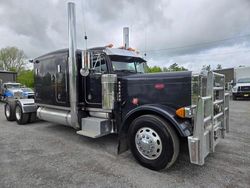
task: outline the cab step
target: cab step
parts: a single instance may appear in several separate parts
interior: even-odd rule
[[[77,131],[77,134],[85,136],[92,138],[96,138],[104,136],[108,134],[112,133],[112,125],[110,120],[101,118],[92,117],[88,117],[86,118],[82,118],[81,123],[82,130]]]

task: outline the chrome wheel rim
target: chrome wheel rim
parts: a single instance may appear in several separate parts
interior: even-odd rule
[[[5,112],[7,117],[10,117],[10,106],[8,105],[6,105]]]
[[[15,115],[16,113],[16,119],[19,120],[21,119],[21,112],[22,114],[21,109],[18,105],[16,108]]]
[[[135,141],[136,147],[140,154],[147,159],[152,160],[156,159],[161,155],[162,151],[162,143],[161,139],[157,133],[157,132],[152,129],[148,127],[143,127],[138,130],[135,136]]]

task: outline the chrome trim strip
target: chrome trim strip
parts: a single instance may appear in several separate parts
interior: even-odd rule
[[[94,108],[89,107],[81,109],[84,110],[95,112],[103,112],[110,113],[113,111],[111,110],[99,108]]]

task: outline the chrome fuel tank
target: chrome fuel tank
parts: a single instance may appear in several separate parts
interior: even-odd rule
[[[69,110],[51,109],[53,108],[43,107],[39,107],[37,110],[37,117],[42,120],[59,124],[62,124],[68,126],[72,126],[71,123],[71,115]]]

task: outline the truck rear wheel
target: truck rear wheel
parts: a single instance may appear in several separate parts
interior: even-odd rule
[[[31,123],[36,121],[37,119],[36,112],[33,112],[29,114],[29,121],[27,122]]]
[[[166,168],[168,168],[173,165],[177,158],[179,153],[179,140],[174,130],[169,123],[165,121],[157,116],[153,115],[143,115],[134,120],[131,125],[129,132],[130,140],[130,147],[131,151],[135,158],[141,165],[153,170],[160,170]]]
[[[27,113],[23,113],[21,106],[17,103],[15,108],[15,112],[16,122],[21,125],[26,124],[28,123],[29,119],[29,114]]]
[[[14,121],[15,119],[15,110],[14,112],[15,108],[15,103],[6,103],[4,108],[5,116],[8,121]]]

